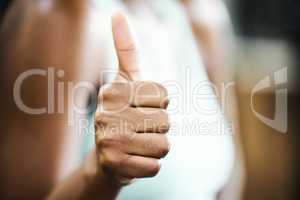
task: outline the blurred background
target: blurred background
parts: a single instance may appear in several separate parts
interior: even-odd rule
[[[218,65],[218,60],[224,60],[214,55],[223,55],[216,52],[214,42],[231,43],[224,47],[229,49],[232,54],[228,55],[236,87],[238,111],[240,126],[238,141],[240,157],[244,164],[242,169],[244,186],[240,188],[241,192],[241,199],[250,200],[273,200],[300,199],[298,190],[300,166],[299,148],[300,144],[299,127],[299,95],[300,77],[298,79],[300,59],[300,0],[201,0],[203,6],[216,1],[218,5],[222,4],[222,9],[218,9],[218,6],[212,6],[211,9],[193,11],[200,14],[206,11],[206,22],[216,21],[216,16],[221,16],[220,22],[223,18],[230,19],[230,23],[226,23],[225,29],[233,32],[230,36],[226,34],[218,41],[210,38],[212,34],[222,35],[224,28],[218,28],[219,24],[215,24],[214,28],[209,34],[206,28],[197,30],[203,39],[202,44],[203,48],[212,52],[212,57],[204,56],[206,65]],[[232,199],[236,191],[225,187],[224,191],[220,193],[219,199]],[[10,2],[0,0],[1,18]],[[219,13],[224,8],[228,8],[225,15]]]
[[[299,199],[298,184],[299,186],[299,135],[299,79],[300,21],[300,1],[296,0],[226,0],[226,4],[229,10],[233,24],[235,35],[236,54],[235,59],[235,77],[237,81],[238,96],[239,102],[239,112],[241,128],[241,135],[242,149],[245,160],[245,170],[246,174],[245,183],[245,187],[243,193],[243,199]],[[278,121],[273,123],[282,124],[287,123],[285,133],[270,127],[260,120],[253,112],[253,108],[259,113],[270,119],[274,119],[276,114],[276,102],[281,98],[285,99],[284,89],[288,88],[287,103],[287,117],[285,112],[281,112],[277,113]],[[251,106],[251,92],[258,82],[268,76],[270,81],[270,86],[262,89],[253,96],[252,109]],[[281,83],[276,82],[276,77],[275,72],[285,67],[287,74],[287,79]]]

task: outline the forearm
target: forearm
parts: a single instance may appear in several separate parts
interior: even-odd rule
[[[0,103],[1,110],[7,115],[1,122],[0,130],[3,134],[0,145],[0,158],[1,162],[0,181],[0,199],[44,199],[54,185],[60,170],[58,166],[61,161],[61,149],[65,145],[65,130],[69,117],[70,105],[68,99],[71,95],[59,94],[56,86],[60,83],[66,84],[70,82],[75,83],[82,80],[90,80],[89,77],[81,77],[82,71],[80,66],[85,64],[80,61],[82,50],[84,27],[84,16],[80,20],[81,15],[76,18],[65,15],[65,11],[54,5],[46,12],[40,6],[40,2],[34,1],[14,1],[3,20],[0,29],[0,39],[1,95],[6,98],[1,98]],[[17,85],[18,78],[25,72],[35,72],[37,69],[48,75],[31,75]],[[43,108],[43,112],[38,115],[24,110],[22,103],[33,109]],[[54,81],[48,81],[49,69],[55,69]],[[79,95],[74,101],[78,102],[88,98],[83,95]],[[74,182],[84,173],[74,172]],[[77,154],[71,151],[68,155],[68,161]],[[55,72],[63,72],[64,76],[58,79]],[[49,93],[49,87],[54,87],[54,94]],[[63,111],[59,111],[58,104],[62,105]],[[49,110],[50,104],[55,106]],[[20,92],[14,89],[20,87]]]
[[[112,200],[116,199],[121,189],[121,185],[106,175],[103,171],[98,168],[95,152],[91,152],[91,154],[88,159],[84,161],[82,165],[63,181],[56,186],[48,198],[50,200],[69,200],[88,199],[90,200],[95,199],[108,200]]]

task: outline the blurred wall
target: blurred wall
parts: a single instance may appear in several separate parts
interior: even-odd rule
[[[300,2],[296,0],[231,0],[231,11],[237,35],[237,57],[236,72],[239,101],[239,107],[241,123],[241,135],[246,164],[246,184],[244,192],[243,199],[256,200],[299,199],[299,195],[297,190],[299,182],[299,151],[300,142],[299,129],[299,84],[299,76],[300,38]],[[276,90],[281,89],[288,88],[288,105],[287,132],[283,133],[262,122],[255,114],[251,108],[251,92],[258,83],[269,75],[271,82],[271,86],[259,92],[254,95],[252,105],[255,110],[262,115],[271,119],[275,118]],[[287,66],[287,84],[276,85],[274,81],[274,72],[275,72]]]

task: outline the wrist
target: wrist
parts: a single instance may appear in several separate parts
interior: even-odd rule
[[[121,189],[122,188],[122,184],[111,174],[105,171],[99,164],[95,150],[93,150],[88,157],[85,163],[84,164],[84,174],[86,181],[90,184],[102,185],[102,187],[104,186],[110,189],[111,190],[112,189],[116,190],[116,191]]]

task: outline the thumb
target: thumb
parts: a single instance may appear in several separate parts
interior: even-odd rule
[[[112,18],[112,29],[114,41],[119,63],[119,68],[121,76],[123,74],[127,76],[131,81],[135,81],[139,80],[140,76],[139,66],[138,53],[137,46],[132,33],[129,26],[127,18],[123,13],[119,12],[115,14],[114,14]],[[119,77],[120,79],[120,74]]]

